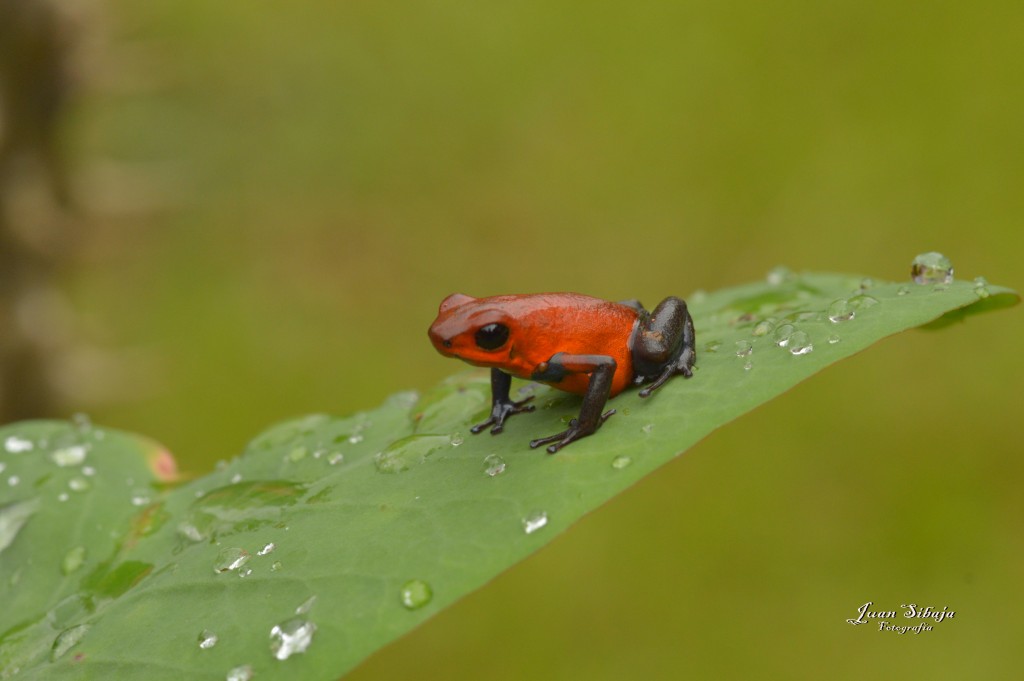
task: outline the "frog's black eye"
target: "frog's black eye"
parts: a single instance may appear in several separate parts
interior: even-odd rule
[[[509,328],[503,324],[495,323],[491,323],[480,328],[475,335],[475,341],[477,346],[485,350],[495,350],[499,348],[507,342],[509,335]]]

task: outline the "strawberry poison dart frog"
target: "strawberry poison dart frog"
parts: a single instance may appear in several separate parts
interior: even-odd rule
[[[696,356],[693,321],[683,300],[668,296],[650,313],[636,300],[612,302],[574,293],[549,293],[475,298],[461,294],[450,295],[441,302],[437,318],[427,332],[434,346],[442,355],[459,358],[473,365],[491,368],[492,407],[490,417],[470,430],[477,434],[489,426],[492,434],[499,434],[510,415],[534,410],[531,398],[513,402],[509,395],[512,376],[545,383],[564,391],[584,395],[580,413],[563,432],[530,441],[532,449],[545,444],[550,454],[583,437],[593,434],[616,410],[603,411],[608,399],[631,385],[647,384],[638,394],[645,398],[675,375],[691,376]]]

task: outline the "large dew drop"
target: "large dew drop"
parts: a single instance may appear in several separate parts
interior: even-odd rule
[[[947,257],[936,251],[917,255],[912,262],[911,271],[911,277],[915,283],[924,285],[949,284],[953,282],[953,265]]]
[[[294,654],[305,653],[312,641],[316,628],[315,624],[303,618],[296,617],[274,626],[270,633],[270,651],[277,660],[285,660]]]
[[[834,323],[838,323],[851,320],[855,315],[855,308],[845,299],[839,299],[832,302],[828,307],[827,314],[830,321]]]

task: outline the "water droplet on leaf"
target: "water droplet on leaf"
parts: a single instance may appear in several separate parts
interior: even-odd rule
[[[828,308],[827,313],[829,320],[834,323],[838,323],[851,320],[855,315],[855,310],[848,300],[844,299],[837,299],[830,304]]]
[[[4,551],[14,540],[21,529],[28,520],[38,509],[40,503],[38,499],[29,499],[0,506],[0,554]]]
[[[496,454],[490,454],[484,458],[485,472],[489,477],[494,477],[499,475],[506,471],[506,463],[504,459]]]
[[[776,328],[773,334],[773,341],[780,347],[786,347],[788,344],[790,339],[796,328],[790,324],[782,324]]]
[[[91,487],[91,483],[85,478],[75,476],[68,481],[68,486],[72,491],[79,492],[88,491]]]
[[[736,341],[736,349],[735,354],[739,357],[748,357],[753,351],[753,345],[750,341],[744,340]]]
[[[431,601],[433,594],[432,590],[429,584],[421,580],[415,579],[407,582],[402,586],[400,594],[401,602],[404,607],[410,610],[420,609]]]
[[[84,563],[86,555],[86,547],[82,546],[77,546],[68,551],[63,558],[61,565],[61,570],[64,575],[68,575],[78,570]]]
[[[918,284],[948,284],[953,282],[953,265],[947,257],[936,251],[917,255],[912,262],[911,275],[914,282]]]
[[[623,469],[627,467],[632,463],[632,459],[628,456],[620,455],[612,459],[611,465],[613,469],[619,470]]]
[[[796,356],[808,354],[813,350],[813,346],[807,333],[802,331],[795,331],[790,337],[787,347],[792,355]]]
[[[794,275],[790,269],[784,266],[778,266],[774,268],[767,274],[766,279],[767,283],[771,286],[778,286],[794,278]]]
[[[51,453],[51,458],[59,467],[75,466],[80,464],[85,460],[87,453],[87,447],[83,445],[73,445],[58,449]]]
[[[829,344],[835,344],[841,341],[841,337],[835,334],[833,334],[829,336],[828,340]]]
[[[274,626],[270,633],[270,651],[277,660],[285,660],[295,654],[304,653],[310,645],[316,630],[315,624],[303,618],[296,617]]]
[[[257,556],[264,556],[270,553],[275,550],[276,546],[274,542],[270,542],[265,544],[261,549],[257,551]]]
[[[910,291],[910,289],[906,286],[901,285],[897,290],[897,295],[899,296],[903,296],[907,295]]]
[[[59,634],[54,641],[51,651],[51,661],[55,661],[59,659],[82,640],[92,625],[83,623],[66,629]]]
[[[251,665],[243,665],[232,668],[228,671],[226,677],[226,681],[250,681],[253,677],[253,671]]]
[[[213,568],[216,573],[221,574],[235,570],[244,565],[250,559],[250,554],[242,548],[233,547],[221,550],[218,554],[214,563]]]
[[[377,470],[383,473],[397,473],[406,471],[423,462],[436,450],[450,443],[448,436],[434,435],[412,435],[394,442],[382,451],[375,454],[374,459]]]
[[[859,294],[849,298],[848,303],[854,310],[863,310],[874,306],[880,302],[877,299],[869,295],[863,294]]]
[[[546,512],[542,511],[535,511],[522,519],[522,525],[526,534],[531,534],[543,528],[548,522],[548,517]]]
[[[199,648],[205,650],[213,648],[218,643],[218,636],[210,630],[204,629],[200,633],[197,639],[198,645]]]
[[[296,615],[301,615],[308,614],[317,601],[317,597],[315,595],[311,596],[298,606],[295,611]]]
[[[344,459],[344,454],[337,452],[332,454],[327,458],[328,464],[333,466],[341,463]]]
[[[758,337],[765,336],[773,330],[775,325],[775,321],[771,319],[766,319],[757,323],[752,330],[752,335]]]
[[[15,435],[13,435],[6,438],[4,444],[5,450],[10,453],[21,453],[32,450],[34,446],[33,442]]]

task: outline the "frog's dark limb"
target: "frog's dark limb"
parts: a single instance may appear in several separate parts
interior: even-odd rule
[[[511,415],[535,410],[535,406],[526,404],[533,399],[532,395],[523,400],[517,402],[510,399],[509,395],[511,383],[511,376],[496,368],[491,368],[492,405],[491,416],[485,421],[470,428],[471,432],[477,434],[491,425],[491,434],[495,435],[502,432],[505,420]]]
[[[601,413],[609,397],[612,381],[617,365],[613,358],[605,355],[574,355],[563,353],[557,353],[549,360],[539,365],[531,378],[555,383],[565,376],[572,373],[588,373],[590,378],[579,416],[571,421],[568,429],[552,436],[537,439],[530,442],[530,447],[534,448],[551,443],[547,448],[548,454],[553,454],[563,447],[581,438],[594,433],[607,418],[614,414],[615,410]]]
[[[692,367],[696,359],[694,330],[692,318],[684,301],[675,297],[668,297],[659,304],[649,316],[642,316],[633,339],[632,356],[636,383],[651,383],[639,392],[640,397],[647,397],[674,376],[682,374],[686,379],[692,376]]]

